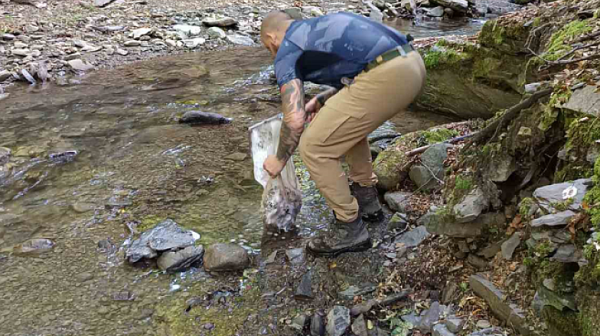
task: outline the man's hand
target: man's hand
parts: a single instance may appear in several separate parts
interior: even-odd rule
[[[314,118],[314,117],[319,111],[322,107],[321,103],[319,102],[319,98],[320,97],[316,96],[310,100],[306,105],[305,108],[307,115],[307,122],[311,122]]]
[[[263,169],[273,178],[277,177],[281,172],[283,169],[286,163],[281,161],[274,155],[269,155],[266,159],[263,164]]]

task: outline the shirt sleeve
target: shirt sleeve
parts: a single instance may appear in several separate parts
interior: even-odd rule
[[[275,61],[275,73],[277,78],[277,82],[280,88],[281,87],[293,79],[298,79],[303,80],[299,72],[297,67],[299,59],[303,53],[303,50],[291,42],[284,40],[277,53]]]

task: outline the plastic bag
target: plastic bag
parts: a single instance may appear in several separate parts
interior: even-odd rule
[[[255,180],[265,188],[262,196],[261,211],[265,228],[269,231],[287,231],[291,229],[295,222],[302,205],[302,196],[299,187],[299,182],[295,172],[295,167],[292,159],[289,160],[278,177],[273,179],[269,175],[263,168],[263,164],[267,156],[276,154],[282,121],[282,116],[278,115],[262,122],[250,127],[251,148],[254,167],[254,172]]]

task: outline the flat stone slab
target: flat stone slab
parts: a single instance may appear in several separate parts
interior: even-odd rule
[[[576,213],[570,210],[565,211],[554,214],[549,214],[533,220],[530,224],[532,227],[551,226],[551,227],[558,226],[562,226],[566,225],[570,223],[571,219],[577,215]]]
[[[600,116],[600,93],[596,91],[598,87],[589,85],[581,89],[577,90],[573,92],[568,102],[561,107],[583,113],[596,117],[596,116]]]
[[[538,204],[546,213],[550,213],[556,210],[552,204],[563,204],[570,198],[574,199],[568,207],[568,210],[576,211],[580,209],[585,194],[592,185],[591,179],[580,179],[574,181],[550,185],[539,188],[535,190],[533,196]]]
[[[405,247],[415,247],[419,245],[427,238],[431,235],[427,230],[425,226],[420,226],[410,231],[405,233],[396,239],[394,243],[401,243],[405,245]]]
[[[350,312],[348,308],[341,306],[334,306],[330,311],[327,316],[327,324],[326,328],[328,336],[343,336],[350,325]]]
[[[406,192],[396,191],[398,192],[389,192],[385,193],[384,197],[385,201],[392,210],[404,213],[406,213],[410,204],[410,198],[412,195],[412,193]]]

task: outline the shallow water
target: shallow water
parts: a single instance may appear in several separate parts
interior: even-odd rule
[[[416,20],[407,20],[399,18],[394,20],[386,21],[386,24],[400,31],[405,34],[409,34],[416,38],[421,38],[452,35],[473,35],[479,32],[486,21],[482,20],[463,18],[465,19],[449,19],[439,20],[439,18],[430,18],[425,16],[421,16]]]
[[[99,71],[84,77],[71,79],[71,84],[64,86],[13,88],[9,98],[0,102],[0,145],[12,149],[10,163],[0,170],[0,250],[6,250],[31,238],[49,238],[57,245],[49,252],[31,258],[0,252],[0,335],[148,335],[158,333],[152,315],[157,304],[175,296],[187,297],[191,288],[209,276],[198,269],[171,276],[151,269],[135,269],[123,263],[123,246],[133,231],[140,232],[167,217],[201,234],[201,242],[232,241],[256,252],[261,249],[262,225],[259,212],[262,188],[253,181],[247,127],[279,112],[278,91],[269,79],[270,59],[266,52],[252,47],[231,51],[177,56],[146,61],[109,71]],[[299,217],[300,235],[305,236],[326,225],[332,216],[307,173],[297,162],[305,204]],[[428,113],[402,112],[385,126],[404,133],[452,120]],[[176,117],[189,110],[212,111],[233,118],[233,124],[195,127],[176,123]],[[247,154],[245,158],[227,156],[235,153]]]

